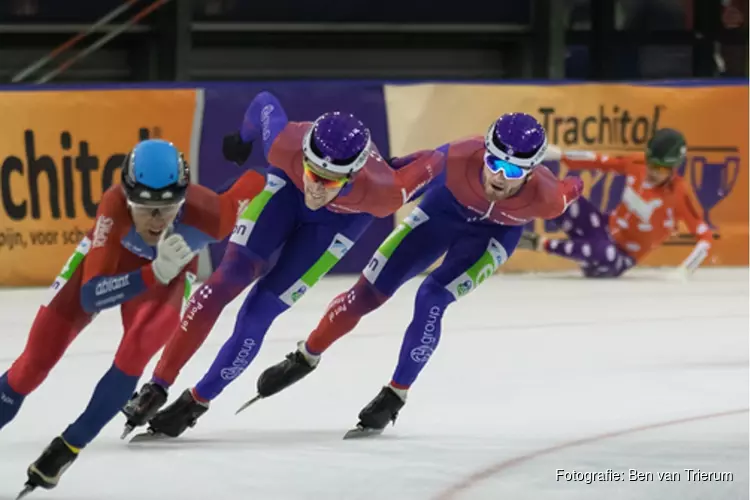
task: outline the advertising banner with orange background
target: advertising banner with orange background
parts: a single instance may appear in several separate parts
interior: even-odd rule
[[[140,139],[160,137],[171,141],[187,155],[190,150],[197,94],[195,90],[133,90],[0,92],[0,109],[3,119],[0,125],[0,286],[49,286],[85,232],[91,227],[102,192],[119,180],[121,163],[126,155]]]
[[[715,239],[711,256],[703,265],[748,266],[748,89],[747,85],[727,86],[646,86],[591,84],[535,86],[502,85],[430,84],[385,86],[391,153],[396,156],[439,145],[470,135],[483,135],[492,122],[502,113],[517,111],[529,113],[537,117],[547,130],[550,142],[564,148],[603,151],[613,154],[642,151],[656,128],[670,127],[678,129],[687,137],[689,151],[688,158],[680,171],[692,188],[694,199],[714,231]],[[585,195],[604,211],[610,210],[619,202],[624,183],[622,177],[593,171],[580,172],[585,185]],[[556,257],[520,249],[503,267],[503,271],[540,271],[574,269],[574,264]],[[674,238],[646,258],[642,265],[661,266],[678,266],[691,250],[694,242],[681,226]],[[537,221],[529,228],[546,235],[555,234],[554,224]],[[548,162],[547,166],[562,177],[568,174],[565,164]],[[411,206],[402,209],[396,216],[400,220],[411,210]]]

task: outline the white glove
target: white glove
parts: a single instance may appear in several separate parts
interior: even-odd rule
[[[167,231],[165,231],[157,246],[157,256],[151,265],[156,279],[165,285],[171,282],[174,278],[178,276],[185,266],[193,259],[195,254],[180,234],[172,234],[166,237]]]
[[[678,269],[687,277],[693,274],[707,257],[709,253],[711,246],[710,244],[704,241],[699,241],[695,246],[691,253],[683,262]]]

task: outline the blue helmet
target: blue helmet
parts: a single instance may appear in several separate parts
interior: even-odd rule
[[[523,113],[508,113],[503,115],[495,122],[490,127],[485,138],[485,146],[488,153],[501,160],[523,168],[531,168],[543,162],[547,146],[547,137],[544,128],[533,116]]]
[[[151,205],[163,205],[179,203],[184,200],[189,180],[189,168],[183,156],[172,143],[157,139],[150,139],[141,142],[129,153],[124,162],[122,170],[122,181],[128,200],[133,203]]]
[[[330,112],[320,116],[306,134],[303,140],[303,154],[306,161],[321,169],[340,175],[352,175],[362,169],[366,163],[372,147],[371,135],[369,129],[355,116],[338,112]]]

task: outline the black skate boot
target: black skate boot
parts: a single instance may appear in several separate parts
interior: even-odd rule
[[[264,370],[257,380],[257,395],[239,408],[235,414],[239,413],[257,401],[275,394],[279,392],[302,379],[310,373],[317,367],[319,356],[315,356],[304,353],[304,342],[298,342],[298,349],[293,352],[289,353],[283,361]]]
[[[539,249],[540,237],[538,234],[530,232],[523,232],[518,244],[518,248],[536,251]]]
[[[150,382],[143,385],[139,393],[134,394],[127,404],[122,409],[123,414],[128,418],[121,439],[123,439],[136,428],[144,425],[155,416],[158,411],[167,401],[167,390],[160,385]]]
[[[38,487],[45,489],[51,489],[56,487],[62,475],[67,469],[77,458],[78,452],[73,450],[61,437],[56,437],[44,451],[40,457],[27,468],[27,481],[24,489],[17,498],[21,498]]]
[[[192,427],[196,424],[198,418],[206,412],[209,407],[208,403],[203,403],[198,401],[193,397],[192,390],[189,389],[184,391],[180,397],[170,405],[163,410],[158,412],[149,422],[149,426],[147,434],[153,437],[168,437],[175,438],[181,435],[187,428]],[[134,437],[134,440],[147,440],[144,434]]]
[[[359,417],[360,420],[356,428],[348,431],[344,438],[345,439],[355,438],[381,434],[387,425],[391,422],[395,424],[396,419],[401,409],[405,404],[405,399],[389,386],[385,386],[375,398],[360,412]]]
[[[297,382],[313,371],[317,366],[317,360],[314,361],[306,356],[301,350],[301,342],[298,349],[288,354],[285,360],[266,369],[259,377],[257,383],[258,394],[264,398],[275,394]]]

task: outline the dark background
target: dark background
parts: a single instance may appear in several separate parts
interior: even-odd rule
[[[748,0],[467,0],[441,2],[437,0],[380,0],[376,2],[333,0],[171,0],[53,78],[43,80],[53,82],[97,82],[326,79],[431,80],[573,79],[616,80],[743,77],[748,75]],[[114,33],[153,0],[5,0],[0,3],[0,83],[10,83],[15,75],[111,11],[127,3],[131,7],[22,81],[32,84],[103,36]]]

